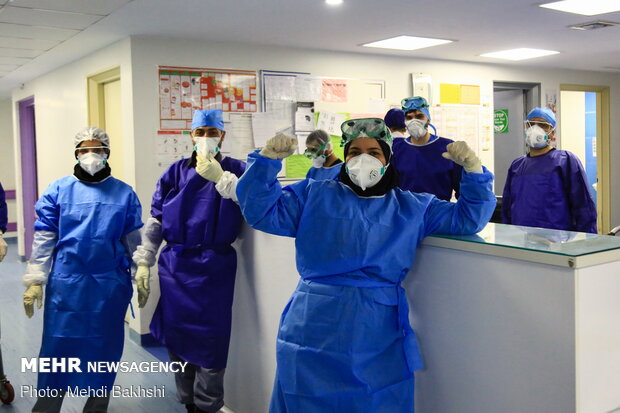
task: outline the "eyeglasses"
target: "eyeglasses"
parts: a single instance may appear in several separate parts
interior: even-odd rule
[[[97,146],[95,147],[80,147],[75,149],[76,153],[79,155],[83,155],[91,152],[94,153],[101,154],[105,154],[109,153],[109,148],[105,146]]]
[[[324,144],[319,147],[308,147],[304,152],[304,156],[305,156],[310,159],[312,159],[316,158],[321,151],[326,147],[329,142],[330,141],[326,141]]]
[[[548,132],[554,129],[554,126],[547,122],[540,121],[526,120],[524,123],[526,129],[531,127],[534,126],[538,126],[542,128],[545,132]]]
[[[410,110],[418,110],[422,108],[429,108],[429,105],[425,98],[421,97],[412,97],[410,98],[406,98],[401,101],[401,105],[403,110],[405,111]]]
[[[193,132],[193,136],[198,137],[220,137],[220,131],[216,128],[195,128]]]
[[[390,144],[392,140],[389,130],[382,119],[376,118],[364,118],[362,119],[355,119],[343,122],[341,125],[342,137],[343,137],[342,144],[344,144],[359,137],[368,137],[380,140],[383,140]]]

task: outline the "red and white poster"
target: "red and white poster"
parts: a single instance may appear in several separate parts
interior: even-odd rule
[[[220,109],[225,112],[257,112],[257,79],[256,72],[252,71],[160,66],[159,71],[160,130],[190,130],[194,111],[198,109]]]

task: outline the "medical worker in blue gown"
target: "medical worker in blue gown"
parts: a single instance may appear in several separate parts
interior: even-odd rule
[[[66,391],[67,387],[85,389],[111,389],[115,379],[115,373],[87,372],[87,362],[118,362],[122,354],[124,342],[124,319],[132,294],[130,269],[131,255],[140,241],[141,207],[138,198],[130,186],[112,176],[107,160],[110,155],[110,139],[104,130],[89,126],[74,137],[76,163],[73,175],[61,178],[51,183],[36,204],[37,217],[32,252],[23,280],[28,289],[24,294],[24,304],[27,316],[32,318],[35,300],[40,309],[44,285],[46,293],[42,344],[39,357],[80,358],[82,373],[39,373],[37,388]],[[39,397],[32,412],[60,412],[63,396],[55,397]],[[109,392],[107,397],[89,397],[83,412],[106,412],[109,400]]]
[[[442,156],[449,144],[454,142],[450,139],[440,137],[430,132],[429,127],[436,129],[430,124],[431,118],[427,101],[422,97],[405,98],[401,103],[405,116],[408,134],[408,138],[395,140],[393,147],[394,158],[392,162],[400,177],[400,188],[406,190],[430,193],[443,200],[450,201],[454,193],[458,199],[461,179],[462,167],[453,161]]]
[[[334,153],[332,148],[331,137],[323,130],[315,130],[309,134],[306,140],[306,149],[304,153],[312,162],[312,166],[307,173],[306,177],[317,180],[328,179],[335,179],[339,173],[342,162]]]
[[[597,216],[596,207],[591,196],[584,168],[578,158],[571,152],[553,148],[549,142],[555,133],[556,119],[552,109],[539,107],[530,111],[526,118],[525,141],[530,153],[513,161],[508,171],[503,193],[502,210],[503,223],[508,224],[592,233],[597,233]]]
[[[493,213],[496,201],[491,189],[493,177],[464,141],[448,145],[445,156],[464,166],[461,183],[461,196],[456,204],[443,201],[432,195],[404,191],[397,187],[397,174],[392,163],[392,139],[382,119],[372,118],[347,121],[342,124],[345,161],[338,180],[302,180],[283,189],[276,178],[283,159],[295,151],[296,141],[281,134],[271,138],[263,149],[249,155],[248,169],[238,182],[236,192],[244,217],[253,228],[273,234],[295,238],[297,266],[301,279],[282,315],[277,341],[277,370],[270,408],[270,413],[317,413],[321,412],[374,413],[413,413],[414,371],[422,367],[422,356],[408,318],[408,307],[405,292],[400,284],[412,266],[417,246],[429,234],[473,234],[484,227]],[[280,260],[289,260],[290,256],[274,256],[274,270]]]
[[[223,385],[231,332],[232,308],[237,261],[236,252],[231,245],[238,236],[243,219],[239,207],[234,201],[234,192],[230,192],[245,169],[245,162],[225,156],[219,152],[225,136],[222,110],[195,110],[192,123],[192,138],[195,148],[191,158],[178,161],[170,166],[159,179],[152,201],[151,216],[146,223],[142,242],[133,257],[138,267],[136,275],[140,306],[144,306],[149,294],[149,267],[153,265],[162,240],[166,242],[158,261],[158,272],[161,295],[150,326],[152,335],[167,348],[172,360],[189,362],[184,372],[174,373],[178,398],[190,413],[217,412],[224,404],[224,390]],[[217,186],[211,181],[220,181]]]

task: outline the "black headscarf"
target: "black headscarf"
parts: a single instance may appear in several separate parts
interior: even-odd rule
[[[84,170],[79,164],[79,163],[74,166],[74,175],[81,181],[89,182],[94,183],[99,182],[103,180],[111,175],[111,169],[108,163],[106,161],[105,167],[93,175],[91,175]]]
[[[354,191],[358,196],[363,197],[382,196],[392,189],[400,184],[400,179],[398,173],[390,162],[392,154],[390,146],[385,142],[381,140],[378,140],[386,160],[389,164],[381,180],[375,185],[364,190],[353,182],[352,181],[346,171],[346,162],[342,165],[339,175],[339,180]],[[349,141],[344,148],[344,157],[346,158],[352,141]]]

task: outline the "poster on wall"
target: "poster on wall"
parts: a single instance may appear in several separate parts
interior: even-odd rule
[[[159,82],[160,130],[190,130],[193,112],[198,109],[220,109],[225,112],[239,113],[257,111],[257,79],[256,72],[251,71],[163,66],[159,66],[158,70]]]
[[[162,167],[166,167],[181,159],[191,157],[193,149],[193,147],[189,131],[183,131],[159,130],[157,132],[156,145],[156,157],[158,166]]]

